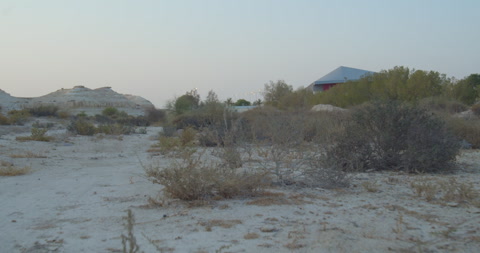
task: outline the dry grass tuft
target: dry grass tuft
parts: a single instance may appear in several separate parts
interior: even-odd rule
[[[233,220],[220,220],[214,219],[212,220],[199,222],[199,225],[204,226],[207,232],[208,231],[212,231],[212,227],[213,227],[232,228],[233,226],[244,223],[242,221],[237,219]]]
[[[43,155],[32,153],[34,152],[28,151],[22,154],[11,154],[10,157],[13,158],[48,158],[48,157]]]
[[[379,187],[376,181],[371,182],[369,181],[365,182],[362,182],[361,185],[364,189],[368,192],[374,193],[379,191]]]
[[[256,233],[248,233],[244,235],[244,239],[249,240],[256,239],[260,237],[260,235]]]
[[[0,176],[16,176],[28,174],[31,170],[31,168],[26,166],[27,167],[17,167],[10,163],[9,163],[2,161],[0,163]]]
[[[412,190],[413,190],[417,197],[424,197],[428,201],[436,200],[440,201],[449,202],[454,202],[463,205],[467,205],[480,206],[480,195],[479,191],[475,189],[472,183],[463,183],[459,182],[454,178],[450,178],[447,180],[435,180],[421,179],[411,183]]]

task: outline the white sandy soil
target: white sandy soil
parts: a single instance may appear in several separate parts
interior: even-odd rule
[[[443,180],[453,177],[460,182],[471,182],[476,189],[480,190],[480,151],[464,151],[458,161],[460,170],[456,174],[442,175],[412,175],[393,173],[356,173],[351,187],[337,190],[315,189],[303,189],[292,187],[270,189],[264,197],[217,201],[201,207],[192,207],[180,201],[168,200],[161,206],[150,205],[148,199],[158,197],[163,186],[149,182],[140,163],[167,163],[167,158],[152,155],[146,151],[156,142],[153,137],[159,133],[159,128],[149,127],[146,134],[137,134],[120,137],[97,137],[69,136],[61,126],[46,133],[56,138],[53,142],[16,141],[15,136],[29,136],[30,127],[0,126],[0,160],[20,167],[29,166],[33,169],[29,174],[12,177],[0,177],[0,252],[122,252],[121,235],[127,233],[124,224],[127,209],[132,209],[136,219],[134,230],[138,244],[143,252],[158,252],[152,242],[166,252],[480,252],[480,209],[468,203],[446,202],[439,199],[429,202],[415,195],[409,183],[421,179]],[[10,156],[31,153],[45,158],[14,158]],[[368,184],[373,188],[371,192],[366,189]]]

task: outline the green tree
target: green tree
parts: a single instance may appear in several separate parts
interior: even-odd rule
[[[474,104],[479,98],[480,93],[479,89],[480,85],[480,74],[472,74],[466,78],[465,78],[450,86],[449,93],[450,96],[468,105]]]
[[[235,103],[234,105],[237,106],[250,106],[251,104],[251,102],[244,99],[238,99]]]
[[[200,104],[200,96],[197,91],[196,89],[190,91],[176,99],[175,103],[174,104],[174,110],[177,115],[179,115],[192,110],[198,108]]]
[[[267,105],[271,105],[277,107],[280,105],[280,101],[283,97],[288,95],[292,93],[293,92],[293,88],[292,86],[287,84],[283,80],[279,80],[276,82],[270,81],[269,83],[265,84],[264,89],[263,96],[264,94],[264,103]]]

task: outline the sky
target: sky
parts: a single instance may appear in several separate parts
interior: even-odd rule
[[[304,87],[338,67],[345,66],[373,71],[385,70],[400,66],[423,70],[433,70],[460,79],[474,73],[480,73],[480,0],[405,0],[401,1],[379,0],[328,0],[84,0],[0,0],[0,88],[15,97],[33,97],[45,95],[59,89],[82,85],[92,89],[108,86],[119,93],[139,95],[149,100],[159,108],[165,107],[166,102],[180,96],[193,89],[197,89],[203,100],[210,89],[223,101],[228,98],[254,100],[261,98],[264,85],[270,81],[283,80],[295,88]]]

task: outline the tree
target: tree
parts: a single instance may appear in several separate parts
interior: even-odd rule
[[[258,99],[254,101],[253,104],[255,106],[261,106],[262,105],[262,101],[259,99]]]
[[[225,103],[227,106],[231,106],[234,105],[233,99],[231,98],[227,98],[227,101],[226,99]]]
[[[279,80],[276,82],[270,81],[269,83],[265,84],[264,89],[263,96],[264,94],[264,100],[265,104],[270,105],[277,107],[280,105],[280,100],[281,102],[282,97],[286,96],[292,93],[293,92],[293,88],[292,86],[287,84],[283,80]]]
[[[449,92],[451,93],[450,95],[456,99],[468,105],[471,105],[475,103],[479,97],[480,93],[480,74],[471,74],[471,75],[457,82],[456,84],[452,85]]]
[[[197,91],[196,89],[190,91],[176,99],[174,106],[175,113],[178,115],[185,113],[185,112],[190,111],[199,107],[200,100],[200,96]]]
[[[234,105],[237,106],[250,106],[251,104],[251,102],[244,99],[238,99],[235,103]]]
[[[220,102],[216,93],[212,90],[210,90],[207,95],[206,100],[205,98],[204,104],[213,104],[220,103]]]

